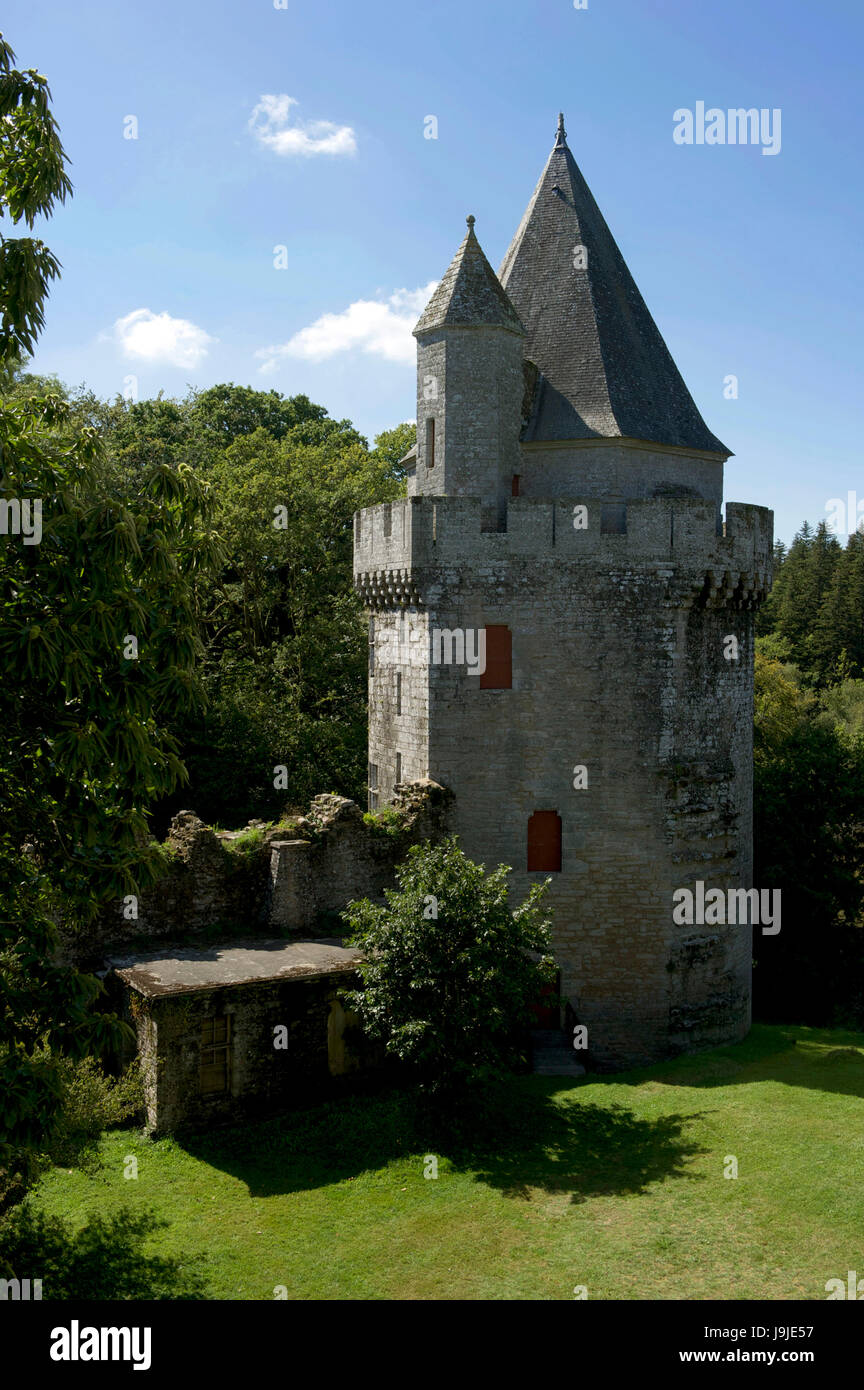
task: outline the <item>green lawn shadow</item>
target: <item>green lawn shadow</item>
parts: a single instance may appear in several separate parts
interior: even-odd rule
[[[348,1097],[250,1125],[177,1138],[189,1154],[244,1181],[252,1196],[263,1197],[318,1188],[381,1169],[394,1160],[417,1156],[417,1177],[422,1181],[422,1156],[428,1154],[512,1198],[525,1198],[533,1191],[567,1194],[575,1204],[597,1195],[635,1194],[668,1177],[690,1177],[686,1164],[703,1149],[688,1139],[684,1130],[697,1116],[666,1115],[648,1121],[621,1104],[601,1105],[579,1100],[580,1082],[517,1075],[453,1119],[433,1109],[416,1092],[400,1091]]]
[[[852,1030],[818,1028],[792,1024],[785,1025],[756,1023],[742,1042],[703,1051],[685,1054],[655,1066],[619,1073],[592,1074],[591,1080],[598,1085],[640,1086],[650,1082],[708,1090],[713,1088],[771,1081],[831,1094],[841,1094],[864,1099],[864,1034]]]
[[[315,1189],[379,1170],[395,1160],[430,1154],[511,1198],[524,1198],[531,1192],[566,1193],[574,1204],[598,1195],[637,1194],[666,1177],[696,1180],[688,1162],[705,1151],[688,1138],[687,1129],[701,1113],[674,1113],[649,1119],[637,1115],[619,1100],[605,1105],[579,1098],[586,1086],[638,1087],[651,1083],[709,1092],[718,1087],[772,1082],[864,1099],[864,1034],[847,1030],[756,1024],[744,1041],[731,1045],[682,1056],[651,1067],[621,1073],[589,1074],[578,1080],[515,1075],[455,1121],[444,1118],[414,1091],[379,1088],[304,1107],[272,1119],[177,1138],[190,1154],[242,1180],[255,1197]]]

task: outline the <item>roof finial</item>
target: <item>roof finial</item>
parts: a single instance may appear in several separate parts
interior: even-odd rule
[[[563,147],[566,142],[566,132],[564,126],[564,120],[563,113],[559,113],[556,137],[556,147]]]
[[[469,214],[466,218],[466,222],[470,233],[473,233],[473,230],[476,218],[473,214]]]

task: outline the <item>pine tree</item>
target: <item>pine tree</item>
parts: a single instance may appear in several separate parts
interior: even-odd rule
[[[814,647],[814,631],[824,598],[830,587],[839,561],[843,553],[838,541],[823,520],[814,531],[806,521],[796,536],[783,564],[775,586],[774,603],[777,615],[775,631],[789,642],[793,659],[808,680],[816,684],[820,678],[820,670]]]
[[[864,676],[864,535],[857,531],[849,537],[846,548],[841,554],[822,602],[811,639],[812,660],[820,681],[828,684],[839,675],[841,661],[846,674],[858,678]]]

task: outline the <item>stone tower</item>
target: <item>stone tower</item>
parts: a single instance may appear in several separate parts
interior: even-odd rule
[[[728,503],[722,516],[723,463],[730,454],[703,422],[566,143],[562,118],[554,147],[497,277],[474,236],[473,223],[414,331],[418,344],[418,446],[409,463],[408,500],[363,510],[355,518],[355,581],[370,612],[370,804],[385,806],[398,782],[430,777],[455,792],[454,827],[467,854],[488,866],[512,865],[514,902],[547,876],[567,1022],[587,1025],[590,1065],[614,1069],[741,1038],[750,1023],[751,925],[676,925],[672,913],[675,890],[752,887],[752,723],[754,611],[770,585],[773,513],[753,505]]]

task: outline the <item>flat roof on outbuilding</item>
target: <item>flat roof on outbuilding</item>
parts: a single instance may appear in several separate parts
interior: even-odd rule
[[[267,981],[321,976],[354,970],[362,957],[360,950],[343,946],[338,937],[302,941],[272,940],[251,940],[207,948],[165,949],[161,952],[110,958],[107,963],[118,977],[143,996],[150,997],[221,988]]]

